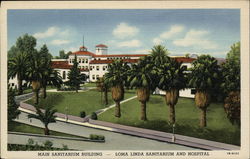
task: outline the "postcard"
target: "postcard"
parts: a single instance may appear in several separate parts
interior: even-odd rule
[[[131,158],[135,159],[188,158],[249,158],[249,18],[249,1],[232,1],[223,0],[219,1],[89,1],[37,2],[33,1],[21,2],[3,2],[1,8],[1,145],[1,158],[22,159],[32,158],[45,159],[49,158],[64,159],[114,159],[118,158],[125,159]]]

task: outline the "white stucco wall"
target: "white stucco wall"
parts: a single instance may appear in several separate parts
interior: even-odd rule
[[[102,76],[107,72],[108,64],[90,64],[90,67],[92,67],[92,70],[90,70],[89,75],[89,79],[91,82],[95,82],[96,81],[98,76],[100,77],[104,77]],[[97,70],[97,67],[99,67],[99,70]],[[103,70],[103,67],[105,67],[105,70]],[[94,76],[95,78],[92,77]]]
[[[191,94],[191,89],[183,89],[185,90],[180,90],[179,93],[180,98],[181,97],[194,98],[194,94]],[[157,88],[155,92],[153,93],[156,94],[165,95],[166,93],[166,92]]]

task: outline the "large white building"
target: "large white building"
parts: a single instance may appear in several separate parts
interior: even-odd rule
[[[147,56],[147,54],[115,54],[109,55],[108,52],[108,48],[105,44],[100,44],[95,46],[95,53],[88,51],[87,48],[83,46],[79,48],[79,50],[70,54],[68,59],[56,59],[52,60],[52,67],[59,72],[63,80],[64,81],[68,81],[67,76],[70,69],[72,67],[75,56],[77,57],[78,66],[80,67],[81,73],[87,75],[88,79],[86,80],[90,82],[95,82],[99,77],[103,77],[103,76],[107,71],[108,67],[108,63],[109,64],[113,62],[113,60],[120,59],[128,63],[137,63],[140,58],[140,57]],[[191,68],[191,63],[196,59],[194,58],[189,58],[181,56],[179,57],[171,57],[176,59],[178,61],[183,63],[181,64],[187,68]],[[194,92],[190,89],[180,90],[180,96],[193,98],[194,96]],[[159,94],[163,94],[166,92],[157,89],[155,93]]]
[[[58,71],[64,82],[68,80],[68,74],[73,64],[76,55],[79,68],[80,68],[81,74],[85,74],[87,77],[87,81],[90,82],[95,82],[99,77],[103,77],[103,75],[107,72],[108,68],[108,64],[112,63],[114,60],[119,59],[123,60],[123,61],[131,64],[132,63],[137,63],[140,58],[144,56],[147,56],[147,54],[108,54],[108,48],[105,44],[100,44],[95,46],[95,53],[88,51],[86,47],[85,46],[81,46],[78,51],[74,52],[73,53],[69,55],[68,59],[53,59],[52,62],[52,68],[53,68]],[[186,67],[187,69],[193,66],[191,64],[195,59],[196,58],[192,58],[180,56],[173,57],[171,58],[175,58],[178,62],[182,62],[182,65]],[[185,97],[189,97],[193,98],[194,96],[195,91],[191,89],[180,90],[180,96]],[[17,78],[12,78],[14,79],[9,79],[9,83],[11,87],[16,87],[17,85]],[[157,94],[165,94],[165,92],[161,90],[158,89],[154,92]]]

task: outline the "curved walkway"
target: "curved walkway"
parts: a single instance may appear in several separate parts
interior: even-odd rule
[[[70,148],[74,148],[72,147],[74,144],[78,144],[80,146],[79,150],[197,150],[196,148],[192,148],[190,147],[163,142],[154,140],[127,135],[101,129],[89,127],[81,125],[77,125],[72,123],[60,121],[55,122],[57,123],[53,123],[49,124],[50,131],[51,130],[66,133],[84,137],[88,137],[90,135],[88,134],[93,134],[104,135],[105,137],[105,143],[90,143],[86,144],[86,142],[71,141],[67,140],[68,141],[64,143]],[[43,127],[42,123],[34,118],[30,123],[30,121],[27,116],[28,114],[24,112],[22,112],[19,117],[20,118],[15,121],[35,126],[42,127]]]

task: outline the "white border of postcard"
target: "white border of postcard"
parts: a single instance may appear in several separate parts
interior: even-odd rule
[[[52,157],[38,156],[38,151],[7,151],[7,28],[7,10],[10,9],[168,9],[172,8],[177,9],[206,9],[213,8],[222,9],[235,8],[240,9],[241,20],[241,97],[241,119],[242,123],[241,132],[241,149],[238,151],[201,151],[204,152],[208,152],[209,156],[200,156],[202,155],[194,156],[171,156],[170,158],[235,158],[250,158],[249,149],[250,149],[249,144],[249,0],[238,0],[204,1],[198,0],[200,1],[84,1],[77,1],[73,2],[65,1],[51,1],[45,2],[39,1],[35,2],[30,1],[20,2],[16,1],[2,2],[1,11],[1,86],[1,138],[1,158],[21,158],[25,159],[32,158],[52,158]],[[153,158],[149,156],[129,157],[116,156],[115,151],[102,151],[102,157],[91,156],[85,157],[81,156],[75,157],[54,157],[55,159],[64,158],[82,158],[105,158],[109,159],[118,158]],[[170,151],[173,152],[184,152],[187,154],[192,151]],[[169,158],[167,156],[158,156],[156,158]],[[132,152],[130,151],[120,151],[123,152]],[[78,153],[82,151],[74,151]],[[227,152],[235,152],[230,154]],[[169,152],[167,151],[159,151],[162,152]]]

